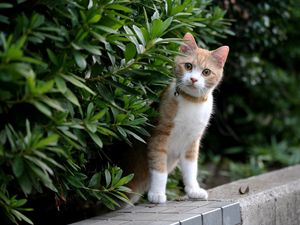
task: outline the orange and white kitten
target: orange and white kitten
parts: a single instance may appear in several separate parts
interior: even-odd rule
[[[222,79],[223,69],[229,50],[229,46],[224,46],[212,51],[205,50],[198,47],[193,36],[188,32],[184,37],[184,44],[181,45],[180,50],[182,54],[176,57],[175,62],[176,67],[175,69],[176,79],[170,84],[162,95],[160,106],[160,115],[158,123],[148,144],[148,163],[150,175],[150,184],[148,192],[148,201],[155,203],[162,203],[166,202],[166,186],[168,174],[180,163],[185,187],[185,191],[190,198],[204,199],[208,199],[208,193],[199,186],[197,179],[198,154],[200,141],[206,127],[207,127],[213,108],[213,99],[212,92]]]

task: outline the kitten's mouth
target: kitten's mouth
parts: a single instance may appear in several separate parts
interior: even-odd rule
[[[189,85],[185,85],[189,88],[194,89],[198,89],[196,85],[194,84],[187,84]]]

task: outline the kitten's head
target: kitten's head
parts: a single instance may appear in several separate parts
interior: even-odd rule
[[[192,34],[188,33],[183,37],[184,43],[180,47],[180,51],[184,56],[181,55],[176,57],[176,69],[175,67],[177,82],[177,87],[183,91],[188,94],[196,97],[201,96],[205,96],[216,87],[222,78],[223,73],[223,69],[229,50],[229,46],[222,46],[215,50],[211,51],[206,50],[198,47]]]

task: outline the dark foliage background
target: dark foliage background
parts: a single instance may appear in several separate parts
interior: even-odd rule
[[[299,32],[297,28],[297,21],[300,15],[299,2],[295,1],[281,1],[271,0],[269,1],[245,1],[241,2],[229,1],[217,2],[227,10],[226,17],[234,20],[231,29],[235,32],[235,36],[229,36],[227,40],[231,48],[229,61],[226,68],[224,80],[217,95],[217,110],[215,119],[205,141],[205,152],[211,152],[210,158],[218,168],[226,168],[226,171],[218,170],[218,174],[226,175],[230,180],[257,174],[284,166],[300,163],[300,148],[299,144],[300,136],[299,124],[300,84],[299,69],[300,49]]]
[[[126,193],[131,191],[125,185],[132,179],[132,175],[124,175],[122,170],[106,157],[113,143],[121,151],[135,140],[142,141],[147,139],[153,121],[157,114],[152,103],[158,103],[158,96],[172,77],[173,58],[176,54],[181,38],[185,32],[193,32],[200,46],[212,49],[225,44],[230,46],[230,55],[225,70],[224,81],[215,93],[216,101],[215,114],[201,147],[201,171],[199,179],[210,186],[217,184],[215,180],[225,182],[300,162],[299,91],[299,49],[300,33],[297,24],[300,18],[300,5],[296,0],[282,1],[278,0],[237,2],[233,1],[182,0],[171,1],[111,0],[60,0],[17,0],[0,2],[0,210],[1,224],[19,223],[52,224],[64,224],[93,215],[93,208],[104,206],[110,209],[118,207],[118,200],[127,201]],[[170,198],[177,196],[180,191],[180,174],[178,170],[172,174],[168,185]]]

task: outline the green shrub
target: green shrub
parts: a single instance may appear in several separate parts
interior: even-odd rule
[[[133,175],[124,176],[120,168],[108,165],[105,153],[110,145],[118,140],[129,143],[134,139],[141,141],[148,135],[147,128],[156,112],[148,106],[157,100],[159,94],[172,76],[172,63],[182,36],[186,31],[194,32],[202,46],[206,44],[216,44],[218,39],[232,33],[228,29],[229,22],[223,19],[224,11],[217,7],[212,7],[209,1],[188,0],[184,1],[144,1],[114,0],[110,1],[84,0],[41,1],[19,0],[14,3],[0,3],[0,107],[0,197],[1,221],[9,220],[16,224],[20,221],[40,223],[37,213],[25,212],[32,210],[39,212],[38,199],[49,199],[53,204],[49,207],[60,210],[78,200],[80,212],[88,202],[103,204],[111,210],[118,206],[116,199],[127,201],[126,193],[131,191],[125,187]],[[85,215],[74,215],[70,218],[65,218],[59,223],[68,223]]]

